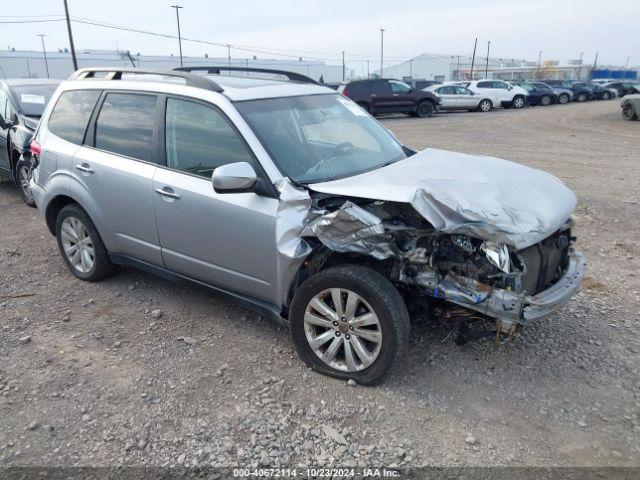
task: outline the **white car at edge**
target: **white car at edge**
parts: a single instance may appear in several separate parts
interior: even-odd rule
[[[481,95],[497,99],[501,105],[494,105],[494,107],[500,106],[504,108],[523,108],[527,103],[528,92],[523,88],[518,86],[512,85],[507,82],[500,80],[483,79],[477,80],[461,82],[460,84]]]

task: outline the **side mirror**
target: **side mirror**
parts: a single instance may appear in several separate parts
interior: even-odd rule
[[[512,90],[513,88],[510,84],[508,87],[508,90]]]
[[[253,167],[248,162],[238,162],[221,166],[215,169],[212,175],[212,182],[214,190],[219,193],[234,193],[245,192],[255,186],[258,180],[257,175]]]

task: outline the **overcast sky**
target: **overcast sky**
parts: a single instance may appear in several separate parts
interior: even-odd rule
[[[585,63],[592,63],[596,51],[600,51],[598,63],[624,65],[627,57],[631,57],[630,65],[640,65],[640,0],[624,0],[610,3],[600,0],[458,0],[454,1],[408,0],[393,1],[373,0],[249,0],[217,1],[177,0],[184,8],[180,12],[183,37],[253,48],[292,55],[338,62],[344,49],[350,67],[359,69],[357,61],[368,60],[379,63],[380,47],[380,27],[385,28],[385,64],[397,63],[425,52],[470,55],[477,36],[479,55],[486,55],[487,41],[491,40],[491,56],[537,60],[539,51],[543,50],[543,59],[577,59],[583,51]],[[175,11],[168,6],[176,1],[150,0],[68,0],[71,15],[118,25],[173,35],[176,31]],[[76,49],[118,49],[147,54],[178,54],[177,40],[73,23]],[[69,47],[65,23],[53,22],[12,24],[0,23],[0,36],[5,44],[1,48],[36,50],[41,48],[38,33],[46,34],[47,50]],[[30,20],[37,15],[53,20],[64,13],[62,0],[10,1],[11,8],[0,11],[0,22]],[[187,42],[183,42],[183,54],[190,55],[226,56],[226,48]],[[256,53],[231,49],[234,57],[245,58]],[[260,58],[287,58],[267,53],[257,53]]]

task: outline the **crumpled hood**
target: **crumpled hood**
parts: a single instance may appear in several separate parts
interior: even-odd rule
[[[418,212],[438,230],[450,234],[464,234],[481,239],[502,242],[518,249],[526,248],[544,239],[564,225],[576,207],[577,199],[573,192],[560,180],[549,173],[497,158],[485,156],[477,156],[434,149],[426,149],[408,158],[385,167],[344,179],[309,185],[312,190],[323,193],[411,204]]]

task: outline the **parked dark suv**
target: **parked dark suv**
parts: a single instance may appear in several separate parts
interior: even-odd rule
[[[552,87],[557,87],[564,88],[568,89],[572,91],[574,95],[574,100],[578,102],[582,102],[594,99],[594,94],[593,90],[587,87],[582,83],[566,80],[555,80],[544,80],[544,83]]]
[[[30,170],[29,158],[23,158],[22,154],[29,152],[28,147],[31,139],[46,105],[59,84],[60,80],[32,79],[12,79],[0,81],[0,173],[11,177],[19,188],[23,200],[31,206],[35,206],[29,190]]]
[[[405,113],[422,117],[429,117],[437,110],[440,104],[440,99],[432,93],[413,88],[402,81],[390,79],[376,79],[374,80],[360,80],[350,82],[345,86],[338,90],[343,95],[351,99],[371,114],[388,113]]]

